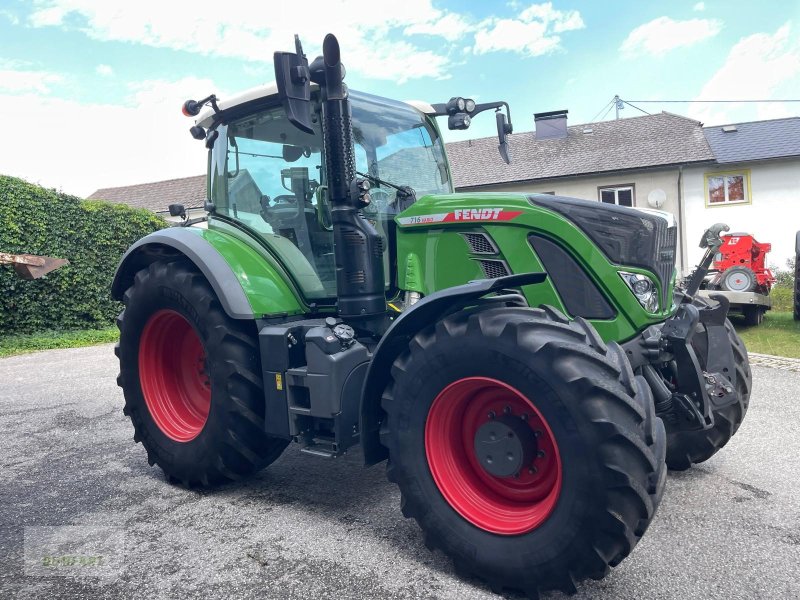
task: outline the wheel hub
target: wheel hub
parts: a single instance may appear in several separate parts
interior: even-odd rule
[[[474,448],[480,466],[489,474],[496,477],[519,477],[521,469],[532,464],[538,449],[536,437],[533,431],[522,418],[509,415],[504,415],[498,418],[491,419],[476,430],[474,438]]]

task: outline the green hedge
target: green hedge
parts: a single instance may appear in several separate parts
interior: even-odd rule
[[[85,200],[31,184],[19,179],[0,175],[0,251],[14,253],[28,253],[69,259],[70,264],[49,274],[41,279],[28,281],[18,278],[10,266],[0,266],[0,335],[35,332],[42,330],[95,328],[108,326],[120,310],[120,304],[110,298],[110,285],[117,265],[123,253],[135,240],[166,225],[163,219],[147,211],[101,201]]]

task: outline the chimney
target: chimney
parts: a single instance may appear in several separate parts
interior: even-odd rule
[[[557,111],[534,113],[536,136],[536,140],[555,139],[567,138],[567,116],[568,110],[561,110]]]

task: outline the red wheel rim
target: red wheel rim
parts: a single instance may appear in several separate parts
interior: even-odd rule
[[[150,317],[141,336],[139,350],[139,370],[141,387],[148,410],[155,423],[166,436],[178,442],[187,442],[197,437],[206,423],[211,403],[211,387],[205,364],[205,353],[201,340],[192,325],[179,313],[167,309],[159,311]]]
[[[556,505],[561,490],[562,474],[560,457],[553,433],[541,413],[530,400],[514,388],[500,381],[483,377],[468,377],[451,383],[435,398],[428,415],[425,430],[425,442],[427,459],[435,483],[449,504],[464,518],[477,527],[500,535],[517,535],[536,529],[546,520]],[[534,430],[538,451],[532,465],[512,477],[497,477],[484,470],[475,454],[474,441],[477,430],[491,419],[493,415],[512,415],[524,420]]]

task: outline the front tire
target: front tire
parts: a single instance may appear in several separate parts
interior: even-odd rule
[[[118,382],[125,396],[124,414],[130,418],[134,427],[134,440],[144,445],[151,465],[158,464],[169,480],[188,486],[222,484],[251,474],[277,459],[288,442],[264,434],[264,401],[257,336],[252,323],[228,318],[207,281],[190,263],[182,261],[168,262],[157,261],[136,274],[133,285],[123,295],[124,310],[116,320],[121,334],[116,350],[120,362]]]
[[[451,316],[417,334],[392,367],[392,380],[381,402],[386,413],[381,436],[390,453],[387,476],[401,487],[403,515],[417,519],[430,547],[438,547],[453,558],[458,572],[484,578],[496,592],[507,586],[536,597],[539,590],[556,589],[574,593],[577,580],[602,577],[628,555],[649,526],[662,495],[665,481],[665,435],[662,421],[655,416],[651,392],[642,378],[635,376],[618,344],[605,345],[591,326],[581,319],[571,322],[554,309],[500,308]],[[520,470],[508,475],[505,465],[486,467],[489,453],[476,450],[481,440],[493,444],[500,434],[524,442],[510,451]]]

